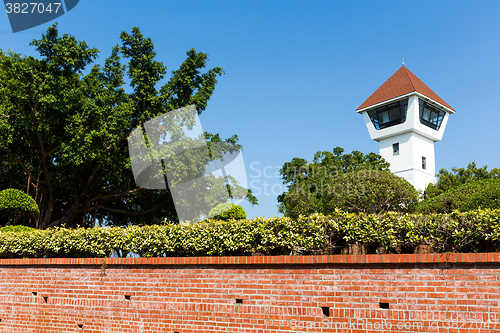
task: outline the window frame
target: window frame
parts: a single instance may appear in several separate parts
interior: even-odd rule
[[[439,130],[442,123],[446,115],[446,111],[444,111],[432,104],[420,98],[419,99],[419,117],[420,123],[428,127],[437,131]]]
[[[395,143],[392,145],[393,149],[393,156],[399,156],[400,150],[399,146],[399,142],[397,143]]]
[[[372,123],[377,130],[379,130],[401,124],[406,121],[407,117],[409,98],[405,98],[400,100],[390,103],[368,111],[368,115]],[[389,120],[383,121],[384,116]],[[396,108],[399,111],[395,112]]]

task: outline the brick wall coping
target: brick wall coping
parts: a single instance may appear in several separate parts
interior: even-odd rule
[[[406,254],[364,255],[321,255],[299,256],[243,256],[221,257],[165,257],[143,258],[46,258],[0,259],[0,266],[12,265],[16,266],[47,265],[102,265],[104,262],[107,265],[226,265],[281,264],[378,264],[382,263],[387,264],[410,263],[500,263],[500,253],[442,253],[438,254]]]

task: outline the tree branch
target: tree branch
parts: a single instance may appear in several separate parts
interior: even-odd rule
[[[22,161],[13,153],[9,150],[5,148],[0,148],[1,149],[7,153],[18,163],[29,178],[33,179],[35,178],[33,175]],[[45,184],[46,186],[46,182],[42,181],[38,181],[42,184]]]
[[[140,215],[145,214],[173,200],[169,199],[155,206],[148,210],[144,211],[141,212],[141,213],[125,211],[126,210],[121,210],[108,207],[100,206],[99,205],[93,208],[92,209],[92,210],[101,209],[125,214],[129,215],[133,215],[137,216]]]
[[[123,192],[115,192],[107,195],[94,197],[95,198],[90,199],[89,202],[92,202],[97,200],[110,198],[115,197],[125,196],[126,195],[135,193],[143,189],[139,187],[138,188],[131,190]]]

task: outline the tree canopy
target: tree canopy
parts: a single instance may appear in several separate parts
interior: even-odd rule
[[[280,171],[283,182],[289,189],[278,197],[279,211],[287,216],[294,217],[316,213],[329,214],[340,204],[336,200],[340,197],[333,194],[346,194],[351,193],[357,197],[362,194],[362,187],[368,185],[364,182],[369,178],[368,174],[372,171],[389,171],[389,164],[381,156],[374,153],[364,154],[359,151],[354,151],[349,154],[344,154],[344,149],[337,147],[331,152],[327,151],[317,151],[311,163],[301,158],[295,158],[284,164]],[[345,174],[352,174],[357,180],[365,179],[362,181],[353,183],[354,179],[346,178]],[[357,211],[364,211],[358,204]],[[360,176],[362,172],[366,176]],[[370,207],[364,207],[369,211]]]
[[[41,212],[33,223],[38,228],[61,225],[72,226],[91,226],[98,220],[115,225],[158,223],[162,220],[176,221],[177,217],[172,197],[168,190],[146,190],[135,185],[128,152],[127,137],[137,126],[167,112],[193,104],[200,115],[205,109],[223,69],[216,67],[203,71],[207,63],[207,54],[189,50],[186,59],[177,70],[172,71],[168,82],[162,82],[168,69],[156,57],[153,40],[143,36],[138,27],[134,27],[130,33],[123,31],[120,36],[121,44],[113,47],[110,55],[102,65],[94,63],[99,51],[68,34],[60,35],[57,25],[52,25],[41,38],[30,43],[40,53],[40,58],[0,51],[0,188],[18,188],[34,198]],[[237,135],[223,141],[218,134],[206,133],[207,141],[223,142],[235,149],[240,149]],[[255,205],[256,199],[249,191],[246,198]]]
[[[480,209],[500,209],[500,179],[483,179],[469,181],[452,188],[438,195],[426,199],[420,202],[417,207],[417,212],[426,213],[450,213],[456,209],[463,212]]]
[[[467,168],[458,168],[454,167],[449,171],[445,169],[440,169],[437,175],[438,176],[438,180],[436,184],[429,184],[424,191],[424,199],[435,197],[461,185],[464,184],[475,181],[490,179],[500,179],[500,169],[495,168],[488,171],[488,167],[484,166],[480,168],[477,167],[477,163],[474,161],[468,164]]]

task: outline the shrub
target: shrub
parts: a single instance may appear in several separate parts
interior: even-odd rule
[[[430,198],[423,201],[417,206],[417,211],[424,213],[449,213],[455,210],[464,212],[474,210],[481,208],[500,209],[500,179],[485,179],[487,180],[472,181],[453,188],[435,197]]]
[[[29,232],[35,230],[34,228],[26,227],[28,226],[18,225],[11,225],[7,226],[0,228],[0,232]]]
[[[234,220],[242,219],[246,219],[246,213],[241,206],[230,203],[222,203],[213,208],[209,213],[209,215],[218,220],[225,220],[236,219]]]
[[[0,192],[0,212],[1,212],[8,217],[15,223],[23,214],[27,213],[32,215],[36,215],[40,213],[38,206],[33,198],[27,194],[19,190],[15,189],[6,189]]]

